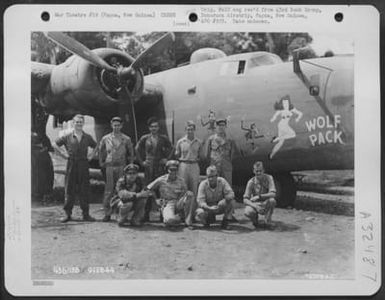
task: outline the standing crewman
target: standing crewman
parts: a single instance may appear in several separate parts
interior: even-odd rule
[[[236,150],[236,146],[233,140],[227,137],[226,131],[227,125],[227,119],[219,119],[216,121],[217,127],[217,133],[210,136],[207,142],[207,152],[206,156],[210,161],[210,165],[216,166],[219,176],[225,178],[228,183],[232,186],[232,159]]]
[[[165,166],[169,157],[171,157],[173,148],[171,143],[167,136],[159,134],[159,130],[160,128],[158,119],[151,117],[147,122],[150,133],[142,136],[138,142],[135,149],[137,154],[137,157],[140,163],[144,167],[145,173],[145,183],[148,184],[160,176],[165,173]],[[145,210],[144,221],[149,221],[150,217],[149,215],[151,210],[153,198],[149,197],[146,204]]]
[[[157,199],[157,203],[161,208],[161,212],[163,216],[163,221],[166,226],[173,226],[179,224],[184,219],[186,225],[189,229],[193,229],[193,207],[194,196],[192,192],[187,190],[186,184],[182,178],[177,175],[179,162],[175,160],[171,160],[167,162],[166,166],[168,173],[156,179],[147,186],[147,190],[154,192],[159,191],[160,195],[160,199]]]
[[[221,226],[224,229],[228,229],[228,224],[232,217],[233,207],[232,203],[234,199],[234,193],[227,181],[223,178],[218,176],[217,170],[215,166],[209,166],[206,171],[207,179],[203,180],[199,185],[197,198],[198,208],[196,212],[195,218],[206,227],[209,227],[211,223],[215,222],[215,215],[224,214]]]
[[[102,222],[110,222],[112,210],[111,212],[110,202],[111,198],[114,193],[114,189],[119,178],[123,176],[123,171],[127,163],[132,163],[134,159],[134,149],[130,137],[122,133],[121,130],[123,126],[123,120],[119,117],[112,117],[111,122],[112,132],[106,135],[101,139],[99,149],[99,163],[101,167],[106,169],[106,179],[103,202],[105,215]]]
[[[272,216],[276,203],[275,197],[276,195],[276,190],[273,178],[271,175],[264,173],[264,167],[262,161],[256,161],[253,166],[253,171],[255,176],[248,181],[243,198],[243,201],[245,205],[245,216],[248,217],[256,228],[258,227],[258,214],[265,215],[265,224],[268,228],[272,226]]]
[[[75,200],[75,195],[79,196],[80,207],[81,207],[84,221],[94,221],[95,219],[89,215],[89,205],[88,201],[89,193],[89,175],[88,148],[90,147],[95,149],[97,145],[95,141],[90,135],[83,131],[84,121],[84,116],[79,114],[73,117],[74,129],[70,132],[57,139],[53,145],[60,155],[66,159],[68,159],[66,168],[65,185],[65,200],[64,209],[66,216],[60,220],[63,222],[67,222],[71,220],[71,215]],[[66,151],[61,148],[65,146]]]
[[[200,156],[202,145],[202,141],[195,137],[196,124],[192,121],[187,121],[185,130],[187,134],[177,141],[175,155],[180,162],[179,167],[179,176],[185,180],[188,190],[192,191],[196,198],[199,181],[200,172],[199,163]]]

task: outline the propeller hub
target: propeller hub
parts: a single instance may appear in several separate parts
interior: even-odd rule
[[[118,67],[117,70],[117,75],[121,83],[124,84],[131,79],[135,78],[136,70],[130,67]]]
[[[130,97],[131,96],[136,96],[142,93],[143,87],[143,73],[139,70],[134,69],[130,66],[132,62],[124,56],[114,54],[109,56],[104,57],[104,59],[110,66],[114,67],[115,71],[116,72],[112,72],[106,69],[97,68],[97,76],[103,90],[109,97],[118,102],[126,102],[128,99],[122,99],[119,95],[122,88],[126,89]]]

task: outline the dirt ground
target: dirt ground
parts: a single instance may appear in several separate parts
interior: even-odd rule
[[[240,222],[231,224],[231,230],[221,230],[219,218],[217,224],[208,229],[204,229],[198,225],[196,230],[191,231],[182,226],[175,230],[166,229],[158,220],[158,215],[154,211],[151,217],[154,222],[145,224],[142,228],[129,227],[119,228],[115,220],[109,223],[97,222],[80,222],[81,215],[79,207],[74,208],[74,218],[79,219],[62,225],[59,220],[63,213],[60,205],[48,206],[34,206],[32,210],[32,279],[220,279],[354,279],[354,218],[350,216],[336,215],[292,209],[276,209],[273,218],[276,226],[274,230],[260,229],[256,230],[244,216],[242,206],[236,209],[236,216]],[[103,216],[102,204],[91,204],[91,215],[100,220]]]

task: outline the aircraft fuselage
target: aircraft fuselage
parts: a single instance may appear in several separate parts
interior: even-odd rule
[[[353,141],[354,120],[353,79],[353,56],[335,57],[308,60],[313,64],[301,61],[302,74],[295,74],[292,63],[282,63],[251,68],[246,67],[239,73],[239,59],[233,60],[230,56],[223,59],[208,61],[170,70],[145,77],[145,83],[161,87],[166,115],[167,133],[172,136],[171,124],[174,123],[175,141],[183,136],[186,120],[194,120],[197,124],[196,135],[205,140],[212,132],[201,125],[198,115],[202,116],[203,120],[207,123],[209,110],[215,111],[216,118],[229,118],[227,133],[235,142],[240,151],[236,156],[234,162],[235,169],[250,170],[255,159],[264,161],[268,170],[276,172],[316,169],[353,169],[354,154]],[[292,104],[302,115],[296,123],[297,114],[293,110],[289,113],[281,111],[273,122],[272,119],[276,112],[273,105],[285,95],[289,95]],[[244,117],[243,127],[248,128],[254,122],[258,138],[252,139],[241,127],[241,121]],[[282,146],[273,157],[269,158],[279,136],[284,140]],[[316,85],[319,89],[318,96],[310,95],[309,85]]]

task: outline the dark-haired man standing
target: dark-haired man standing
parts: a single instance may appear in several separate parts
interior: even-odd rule
[[[137,157],[140,163],[144,167],[145,173],[145,183],[148,184],[160,176],[165,173],[165,166],[169,157],[171,157],[173,148],[171,143],[167,136],[159,134],[159,120],[153,117],[148,120],[147,123],[150,133],[142,136],[136,146]],[[149,214],[151,210],[152,200],[151,196],[147,201],[145,210],[144,221],[149,221]]]

